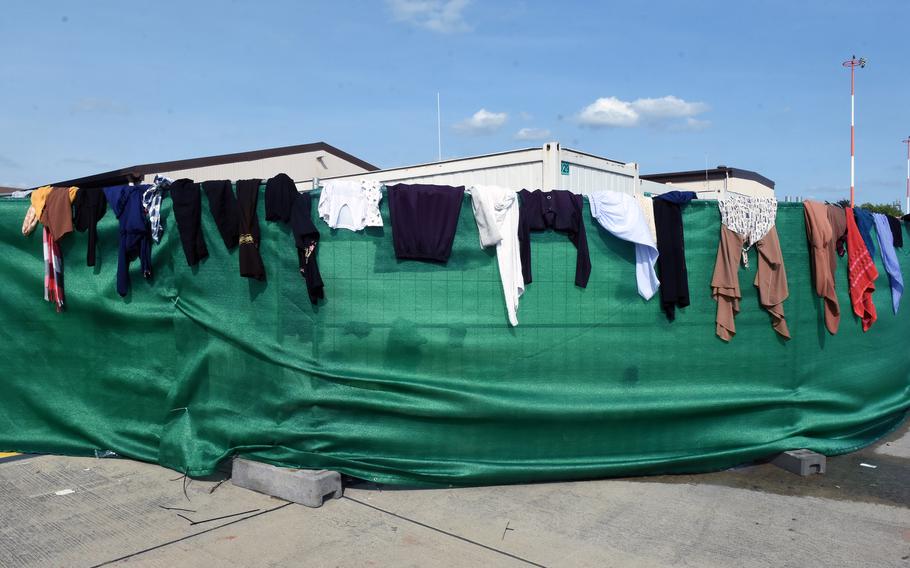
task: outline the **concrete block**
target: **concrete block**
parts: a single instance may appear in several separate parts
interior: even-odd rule
[[[783,469],[802,476],[808,476],[814,474],[824,474],[826,470],[826,456],[807,449],[800,449],[784,452],[779,454],[773,459],[771,463]]]
[[[343,495],[341,476],[338,472],[325,470],[312,470],[285,468],[239,458],[233,461],[232,472],[232,483],[236,486],[276,497],[310,507],[320,507],[327,498],[337,499]]]

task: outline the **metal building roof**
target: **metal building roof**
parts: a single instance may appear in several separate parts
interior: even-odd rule
[[[137,165],[83,177],[57,182],[49,185],[61,186],[100,187],[123,184],[153,173],[211,166],[319,151],[323,151],[370,171],[379,170],[375,166],[324,142],[314,143],[219,155],[181,160]]]
[[[708,169],[650,174],[642,174],[640,178],[646,180],[661,183],[674,183],[698,181],[703,181],[707,179],[723,179],[727,177],[733,178],[744,179],[755,181],[772,189],[775,187],[775,182],[761,175],[756,172],[739,168],[733,168],[725,166],[719,166],[713,169]]]

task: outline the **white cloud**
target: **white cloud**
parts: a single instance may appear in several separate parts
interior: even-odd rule
[[[547,129],[537,128],[522,128],[513,136],[517,140],[543,140],[549,138],[551,134],[551,131]]]
[[[700,129],[709,125],[708,121],[693,118],[709,110],[709,106],[701,102],[689,102],[671,95],[658,98],[640,98],[633,101],[624,101],[615,97],[603,97],[582,109],[578,116],[578,121],[583,125],[593,127],[633,127],[642,125],[661,126],[669,126],[685,129]]]
[[[708,110],[708,106],[704,103],[698,102],[689,102],[671,95],[659,98],[644,98],[638,99],[631,104],[643,117],[656,119],[663,118],[678,118],[695,116]]]
[[[639,113],[632,107],[632,103],[621,100],[615,97],[599,98],[593,103],[584,108],[579,115],[579,121],[584,125],[598,127],[612,126],[617,127],[628,127],[637,125],[640,119]]]
[[[488,112],[485,108],[482,108],[469,118],[455,125],[455,129],[461,132],[472,134],[488,134],[496,131],[506,123],[508,117],[507,113]]]
[[[440,33],[453,33],[470,31],[471,28],[464,19],[463,12],[471,0],[385,0],[395,20]]]

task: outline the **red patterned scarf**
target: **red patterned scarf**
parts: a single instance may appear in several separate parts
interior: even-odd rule
[[[863,331],[867,331],[877,319],[876,311],[872,299],[872,293],[875,289],[874,281],[878,278],[878,272],[859,231],[854,217],[853,208],[845,208],[847,224],[847,239],[849,286],[849,290],[854,313],[861,318]]]
[[[54,240],[48,228],[45,226],[43,230],[43,246],[45,266],[45,300],[55,303],[57,312],[62,312],[64,305],[63,264],[62,256],[58,244]]]

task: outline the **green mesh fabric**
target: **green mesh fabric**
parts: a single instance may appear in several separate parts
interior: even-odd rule
[[[86,236],[78,232],[63,239],[67,311],[59,315],[42,298],[43,270],[40,231],[25,239],[18,230],[28,205],[24,200],[0,201],[4,253],[0,260],[5,289],[0,298],[0,330],[3,353],[0,380],[0,449],[82,455],[101,449],[197,475],[210,474],[221,459],[236,455],[287,466],[334,469],[361,478],[396,484],[488,484],[714,470],[796,447],[835,455],[870,443],[900,423],[908,407],[910,305],[895,317],[883,268],[875,295],[880,320],[865,334],[850,311],[845,258],[839,261],[837,283],[843,316],[839,335],[831,336],[824,329],[821,303],[812,290],[802,206],[781,203],[777,222],[791,291],[785,309],[793,339],[787,343],[775,335],[752,287],[755,259],[739,275],[744,296],[735,339],[727,345],[714,336],[714,306],[709,286],[720,231],[716,202],[693,202],[683,210],[692,303],[668,324],[655,298],[646,303],[637,295],[633,246],[612,236],[586,218],[593,268],[587,290],[573,286],[575,250],[563,234],[533,233],[534,280],[522,298],[517,329],[508,326],[493,249],[481,250],[469,201],[464,204],[448,266],[395,260],[385,202],[386,227],[359,233],[331,230],[318,221],[322,237],[318,258],[326,286],[326,302],[311,307],[299,271],[292,235],[284,225],[261,221],[266,283],[240,278],[237,254],[226,251],[203,202],[204,231],[211,256],[194,269],[186,266],[168,198],[161,209],[167,227],[161,244],[153,247],[154,280],[145,282],[133,264],[133,293],[123,300],[115,293],[118,229],[110,210],[99,226],[99,265],[85,267]],[[908,282],[909,247],[897,250]]]

